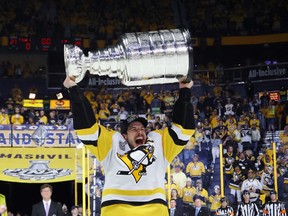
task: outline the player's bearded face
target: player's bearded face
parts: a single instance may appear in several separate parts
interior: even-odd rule
[[[138,146],[146,143],[146,138],[147,138],[145,130],[145,128],[142,123],[138,122],[132,122],[129,126],[128,128],[126,137],[125,137],[128,143],[131,148],[134,148]]]

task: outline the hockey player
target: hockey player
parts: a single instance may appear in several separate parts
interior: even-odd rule
[[[67,77],[63,84],[68,90],[72,107],[74,126],[78,136],[88,149],[96,156],[103,166],[105,174],[105,183],[103,191],[101,209],[101,216],[108,216],[113,215],[122,216],[133,215],[144,216],[149,215],[168,216],[168,210],[165,195],[164,182],[165,184],[165,172],[166,168],[176,155],[180,153],[193,134],[195,126],[194,121],[192,104],[190,103],[192,82],[186,83],[183,78],[179,80],[179,97],[174,106],[173,112],[172,125],[162,130],[156,130],[146,134],[145,129],[148,123],[146,119],[138,116],[129,116],[123,123],[121,133],[108,129],[97,123],[90,104],[83,94],[73,78]]]

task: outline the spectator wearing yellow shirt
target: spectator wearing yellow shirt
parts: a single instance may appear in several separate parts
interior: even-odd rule
[[[45,116],[45,114],[44,110],[40,110],[39,121],[38,119],[39,124],[47,124],[48,120],[47,116]]]
[[[182,190],[182,196],[183,202],[188,204],[192,205],[193,201],[193,196],[194,196],[196,192],[196,188],[194,187],[193,187],[192,183],[192,179],[189,177],[188,176],[186,180],[186,184],[185,186]]]
[[[236,119],[234,122],[233,118],[229,118],[231,119],[227,119],[225,123],[227,127],[228,132],[227,133],[228,135],[232,135],[237,128],[237,126]],[[227,122],[226,124],[227,120],[229,120],[228,123]]]
[[[149,91],[145,94],[147,95],[144,95],[144,99],[149,107],[150,107],[151,103],[154,98],[153,94]]]
[[[260,130],[260,121],[257,116],[255,112],[254,114],[253,112],[252,117],[249,122],[250,127],[252,127],[253,124],[255,124],[257,129]]]
[[[102,124],[108,120],[110,116],[110,112],[107,108],[105,104],[103,104],[102,102],[101,107],[98,113],[100,122]]]
[[[205,173],[205,168],[204,164],[200,161],[199,162],[199,157],[196,153],[193,158],[193,161],[189,163],[188,164],[186,168],[186,174],[190,176],[192,180],[196,182],[199,179],[201,179],[203,173]]]
[[[117,96],[117,100],[116,100],[120,106],[124,106],[124,105],[126,101],[126,100],[125,96],[121,93],[118,95]]]
[[[90,103],[91,103],[93,97],[94,98],[95,98],[95,94],[90,90],[86,90],[84,93],[84,96],[87,98]]]
[[[264,113],[268,128],[266,128],[270,131],[274,131],[275,127],[274,125],[275,123],[276,112],[275,108],[274,101],[270,101],[269,104],[269,105],[266,110],[265,113]]]
[[[246,120],[244,119],[244,115],[241,115],[239,118],[237,125],[240,126],[242,127],[240,128],[244,127],[245,123],[246,125]]]
[[[203,203],[203,205],[206,205],[206,203],[208,200],[208,192],[207,190],[203,188],[202,179],[201,181],[200,179],[196,181],[196,192],[194,196],[198,196],[197,195],[203,198],[201,199],[204,200]]]
[[[229,124],[237,124],[237,122],[234,116],[230,114],[229,114],[224,124],[225,125],[228,127]]]
[[[270,155],[267,153],[266,153],[264,157],[261,159],[265,166],[268,166],[273,167],[273,160],[272,160]]]
[[[10,119],[7,113],[6,112],[6,111],[3,107],[0,112],[0,125],[5,124],[10,124]]]
[[[217,113],[217,110],[213,110],[212,115],[210,117],[211,121],[210,119],[212,129],[216,128],[219,124],[220,117],[219,116]]]
[[[221,197],[220,189],[219,185],[215,185],[214,187],[214,191],[209,197],[209,202],[211,205],[210,209],[211,215],[214,215],[216,211],[221,205],[220,201]]]
[[[20,113],[20,109],[21,108],[17,107],[15,109],[15,113],[16,114],[12,115],[11,119],[11,123],[15,125],[20,125],[24,123],[24,118]]]
[[[240,144],[242,147],[241,140],[241,132],[240,134],[242,127],[241,125],[237,125],[236,129],[232,132],[234,133],[230,135],[232,136],[234,141],[237,142],[238,148]]]
[[[187,177],[185,173],[181,170],[181,166],[180,164],[176,164],[174,168],[175,168],[175,172],[173,173],[172,174],[174,183],[179,187],[182,192],[183,187],[186,185],[186,181]]]

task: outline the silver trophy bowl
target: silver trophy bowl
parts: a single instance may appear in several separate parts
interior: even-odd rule
[[[193,62],[193,49],[191,43],[191,37],[188,30],[174,29],[169,30],[164,30],[145,32],[127,33],[121,36],[116,45],[94,51],[89,51],[86,57],[80,47],[68,44],[64,44],[64,58],[66,74],[71,77],[74,77],[76,83],[78,83],[84,78],[87,71],[91,74],[101,76],[117,77],[122,80],[122,83],[127,86],[136,86],[156,84],[162,84],[178,82],[178,79],[184,76],[188,81],[192,80]]]

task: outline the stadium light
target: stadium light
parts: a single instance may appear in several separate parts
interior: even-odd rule
[[[29,93],[29,99],[35,99],[36,98],[36,94],[34,93]]]
[[[63,95],[60,91],[60,93],[57,93],[56,96],[58,100],[59,100],[63,99]]]

